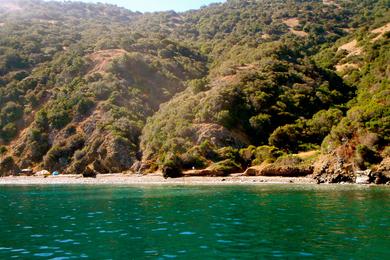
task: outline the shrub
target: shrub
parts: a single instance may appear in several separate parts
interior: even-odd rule
[[[12,174],[16,174],[17,168],[17,167],[13,158],[14,157],[9,156],[0,161],[0,176],[8,175]]]
[[[181,159],[183,169],[192,169],[193,167],[197,169],[199,169],[204,167],[207,165],[207,161],[204,157],[200,155],[199,151],[196,150],[198,149],[191,149],[191,150],[185,153],[180,156],[180,161]]]
[[[242,167],[233,160],[231,159],[226,159],[226,160],[215,163],[210,166],[209,169],[213,175],[220,176],[224,176],[228,175],[232,173],[236,173],[241,171],[242,169]]]
[[[208,79],[204,78],[200,79],[195,79],[188,82],[188,85],[191,89],[194,94],[195,94],[208,90],[208,86],[209,82]]]
[[[261,147],[257,147],[254,152],[255,159],[253,160],[252,165],[259,165],[264,162],[273,162],[281,156],[284,155],[284,152],[273,146],[259,146]]]
[[[15,124],[13,123],[9,123],[3,127],[0,133],[1,133],[1,138],[7,142],[11,141],[17,134],[17,128]]]
[[[162,165],[162,170],[164,178],[176,178],[181,176],[182,174],[182,162],[178,156],[171,154],[165,158],[165,159]]]
[[[78,102],[78,103],[76,107],[76,112],[81,115],[86,115],[91,109],[94,105],[94,103],[91,99],[83,98]]]
[[[372,164],[376,164],[381,162],[382,158],[378,152],[365,145],[360,144],[357,146],[356,153],[356,157],[355,161],[361,169],[362,168],[366,168]]]

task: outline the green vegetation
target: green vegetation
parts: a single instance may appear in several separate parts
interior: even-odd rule
[[[372,168],[387,157],[390,132],[389,67],[389,31],[372,32],[390,22],[389,2],[385,0],[344,1],[340,0],[327,4],[322,1],[229,0],[223,4],[215,4],[196,10],[182,13],[168,12],[141,14],[111,5],[70,2],[49,2],[38,0],[19,0],[11,2],[18,8],[10,10],[6,0],[0,3],[0,161],[10,169],[36,166],[68,173],[81,173],[87,168],[100,173],[127,171],[138,159],[148,163],[153,171],[157,166],[168,177],[180,176],[183,170],[208,168],[223,175],[264,163],[307,165],[307,161],[287,160],[291,154],[322,149],[323,154],[336,153],[338,157],[360,169]]]

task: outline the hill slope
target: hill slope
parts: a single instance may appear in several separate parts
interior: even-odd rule
[[[142,158],[144,170],[204,168],[208,166],[223,174],[263,163],[309,165],[310,170],[315,161],[320,165],[339,160],[351,165],[352,172],[365,168],[382,169],[388,157],[389,115],[389,51],[388,47],[389,1],[322,1],[230,0],[223,4],[214,4],[201,9],[182,13],[166,12],[143,14],[104,4],[65,3],[21,0],[0,3],[0,130],[1,174],[9,174],[20,168],[34,167],[71,173],[82,173],[88,168],[100,173],[125,171]],[[321,149],[323,155],[309,160],[292,158],[290,154]],[[333,173],[335,169],[320,171],[317,166],[316,173],[322,177]]]

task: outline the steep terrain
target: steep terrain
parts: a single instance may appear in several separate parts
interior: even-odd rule
[[[153,172],[159,168],[170,175],[180,174],[182,170],[208,167],[214,175],[242,171],[251,166],[261,166],[269,172],[292,172],[317,173],[319,181],[331,181],[341,174],[352,180],[360,170],[371,169],[376,172],[388,169],[389,115],[389,0],[342,1],[323,1],[233,0],[182,13],[166,12],[144,14],[105,4],[63,3],[34,0],[0,2],[0,174],[11,174],[22,168],[57,170],[66,173],[82,173],[87,170],[99,173],[121,172],[131,169]],[[308,151],[311,157],[292,155]],[[283,169],[288,165],[294,169]]]

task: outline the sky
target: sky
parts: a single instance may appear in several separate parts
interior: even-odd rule
[[[99,2],[113,4],[129,9],[132,11],[148,12],[174,10],[179,12],[188,10],[193,9],[197,9],[204,5],[207,5],[211,3],[224,2],[224,0],[80,0],[86,2]]]

